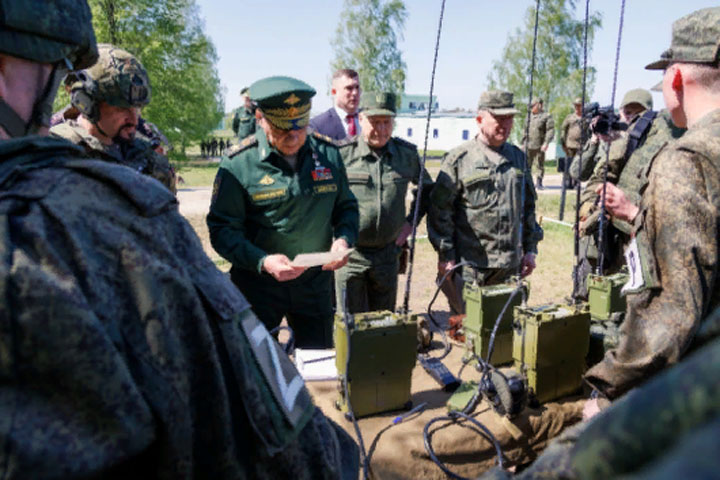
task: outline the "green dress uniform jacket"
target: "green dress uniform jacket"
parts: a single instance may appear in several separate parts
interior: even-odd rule
[[[256,119],[254,113],[243,106],[237,109],[233,118],[232,128],[239,140],[242,140],[250,135],[254,134],[256,131]]]
[[[62,139],[31,137],[0,142],[0,282],[3,298],[0,308],[0,379],[0,475],[4,478],[153,478],[182,479],[205,478],[357,478],[357,450],[349,436],[318,412],[294,367],[253,314],[246,300],[205,254],[194,230],[178,213],[176,198],[157,182],[117,164],[84,157],[83,150]]]
[[[311,134],[297,154],[298,171],[294,171],[277,150],[270,146],[264,132],[260,129],[256,135],[245,139],[230,155],[222,160],[215,182],[210,210],[207,219],[211,242],[215,250],[232,264],[231,273],[233,280],[247,297],[259,317],[270,328],[274,328],[285,315],[299,315],[297,323],[289,318],[296,335],[296,344],[303,346],[303,327],[312,328],[322,324],[323,335],[328,335],[332,316],[331,274],[313,267],[291,282],[279,282],[262,270],[264,258],[270,254],[283,254],[292,260],[297,254],[326,251],[330,248],[333,238],[344,238],[351,247],[357,242],[358,220],[357,201],[349,188],[344,166],[337,148],[327,137]],[[317,331],[309,334],[309,343],[331,344],[330,336],[320,341]]]
[[[720,287],[717,272],[720,261],[720,138],[720,110],[715,110],[702,118],[679,139],[669,143],[648,163],[645,184],[641,189],[642,202],[634,224],[634,239],[637,249],[629,248],[633,261],[628,264],[632,276],[637,279],[631,291],[638,292],[629,301],[625,319],[620,329],[620,342],[617,349],[609,351],[601,362],[587,371],[586,378],[590,384],[610,398],[616,398],[668,365],[678,362],[693,344],[697,333],[703,330],[703,319],[720,304]]]
[[[537,244],[542,238],[542,230],[535,219],[535,203],[536,195],[522,151],[507,142],[497,149],[492,149],[477,138],[466,142],[446,154],[432,193],[428,221],[429,237],[441,260],[468,261],[478,268],[513,269],[519,267],[522,256],[527,253],[537,253]],[[523,181],[525,185],[524,204],[521,197]],[[522,221],[522,240],[518,237]]]
[[[342,306],[342,289],[347,288],[348,307],[351,313],[381,310],[394,310],[397,290],[398,258],[401,250],[395,243],[405,223],[412,224],[417,194],[415,189],[409,212],[406,211],[405,200],[410,182],[417,186],[421,168],[416,145],[397,138],[391,138],[381,151],[375,153],[360,136],[341,145],[340,152],[344,161],[351,190],[357,199],[359,208],[359,232],[356,250],[351,254],[348,264],[335,273],[338,304]],[[427,171],[423,171],[423,188],[419,219],[425,215],[433,183]]]
[[[50,134],[56,137],[63,138],[83,148],[87,156],[121,164],[141,173],[156,179],[173,193],[177,193],[175,173],[167,158],[155,152],[147,142],[136,138],[127,144],[106,146],[74,120],[69,120],[50,128]]]

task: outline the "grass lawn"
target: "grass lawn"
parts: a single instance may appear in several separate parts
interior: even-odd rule
[[[177,173],[182,179],[184,183],[180,183],[180,188],[189,187],[209,187],[213,184],[218,168],[218,163],[198,162],[178,162],[173,165]]]

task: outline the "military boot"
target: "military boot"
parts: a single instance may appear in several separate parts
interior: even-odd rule
[[[543,190],[542,178],[541,177],[537,177],[536,184],[536,189],[539,190]]]

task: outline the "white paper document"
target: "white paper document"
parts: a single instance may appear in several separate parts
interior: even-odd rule
[[[355,249],[349,249],[344,251],[332,252],[319,252],[298,254],[292,261],[292,266],[309,267],[320,266],[342,259],[351,253]]]
[[[298,371],[305,381],[313,381],[336,380],[338,377],[335,361],[335,353],[334,349],[302,349],[298,348],[294,350],[295,364]]]

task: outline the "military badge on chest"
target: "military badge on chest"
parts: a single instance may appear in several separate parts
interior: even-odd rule
[[[314,182],[316,182],[332,180],[333,178],[331,169],[322,165],[316,158],[315,160],[315,166],[311,173]]]

